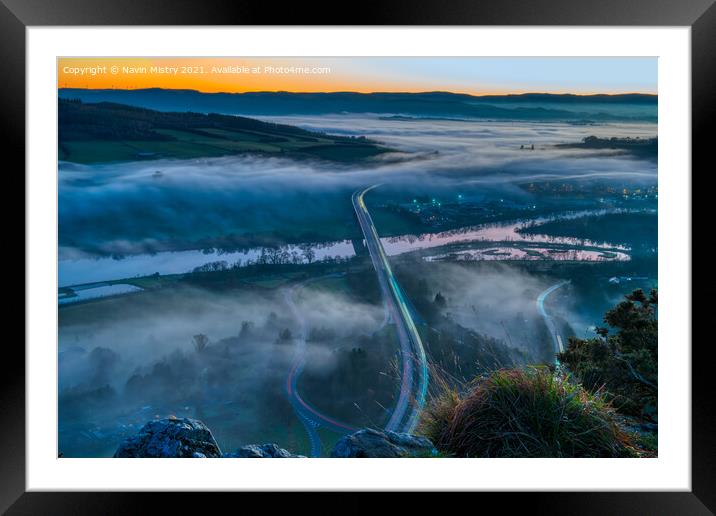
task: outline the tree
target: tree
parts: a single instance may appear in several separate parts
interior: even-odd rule
[[[616,408],[625,413],[650,418],[656,416],[658,383],[658,324],[657,313],[658,295],[657,290],[652,290],[647,296],[640,288],[625,296],[625,300],[606,313],[604,319],[608,326],[597,329],[597,337],[588,339],[571,338],[565,351],[558,355],[559,360],[590,390],[606,389]]]
[[[201,353],[207,345],[209,341],[208,337],[204,334],[201,333],[193,336],[193,344],[195,349],[197,353]]]
[[[242,321],[240,330],[239,335],[239,339],[244,340],[251,336],[254,328],[254,323],[250,321]]]
[[[315,258],[315,251],[312,251],[314,250],[307,246],[302,248],[304,258],[307,263],[312,263]]]

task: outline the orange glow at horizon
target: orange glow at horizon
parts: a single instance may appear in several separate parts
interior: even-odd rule
[[[380,91],[420,92],[437,90],[427,84],[419,85],[387,80],[375,81],[356,73],[337,72],[331,67],[331,73],[294,74],[242,73],[233,74],[211,73],[211,67],[242,66],[255,70],[257,66],[261,71],[266,66],[280,67],[303,66],[314,68],[326,67],[325,60],[290,58],[181,58],[62,58],[58,60],[58,88],[110,89],[142,89],[146,88],[187,89],[208,93],[274,92],[278,91],[297,92],[343,92],[347,91],[365,93]],[[203,73],[183,73],[171,74],[149,73],[152,67],[203,67]],[[106,72],[96,75],[68,73],[67,68],[106,67]],[[147,73],[124,73],[124,67],[130,67],[134,70],[147,69]],[[112,66],[118,67],[118,73],[112,74]],[[493,93],[489,90],[481,90],[480,93]],[[503,93],[496,89],[494,93]]]
[[[631,91],[582,90],[527,88],[514,85],[490,84],[476,84],[468,88],[463,84],[452,84],[449,77],[402,77],[398,74],[388,74],[383,70],[357,65],[359,58],[197,57],[100,57],[96,58],[58,58],[58,88],[109,89],[137,89],[154,88],[195,90],[206,93],[273,92],[277,91],[298,92],[407,92],[446,91],[476,95],[513,94],[537,92],[587,94],[598,93],[627,93]]]

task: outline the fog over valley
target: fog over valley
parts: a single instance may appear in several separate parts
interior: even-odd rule
[[[407,153],[396,163],[389,154],[376,158],[371,164],[351,165],[250,156],[170,161],[164,160],[96,165],[60,164],[59,201],[60,239],[61,258],[95,255],[119,255],[166,250],[204,248],[214,238],[231,235],[238,246],[253,247],[259,244],[305,243],[350,238],[352,219],[349,193],[362,186],[382,182],[383,190],[398,191],[407,196],[437,193],[463,188],[472,196],[504,189],[504,193],[529,198],[514,182],[574,179],[598,181],[656,183],[656,161],[634,158],[614,150],[556,149],[557,144],[578,141],[587,136],[648,138],[656,135],[654,124],[609,124],[586,126],[556,123],[421,121],[403,122],[345,115],[329,117],[284,117],[274,120],[326,132],[369,136]]]
[[[89,97],[116,102],[123,94],[82,93],[82,103],[65,90],[66,108],[74,118],[66,131],[58,174],[59,449],[67,457],[108,457],[147,421],[171,417],[195,417],[208,425],[224,453],[250,443],[273,443],[303,455],[326,456],[347,430],[366,427],[415,432],[419,412],[440,386],[463,390],[474,378],[505,368],[532,365],[555,367],[556,354],[570,336],[593,336],[607,309],[635,287],[647,289],[657,285],[657,148],[656,101],[650,98],[590,105],[585,100],[499,99],[493,108],[465,97],[452,118],[443,113],[362,111],[365,99],[334,97],[335,104],[350,102],[351,112],[317,112],[311,103],[304,114],[288,115],[270,103],[271,112],[215,115],[143,111],[133,106],[89,104]],[[94,127],[82,121],[93,112],[117,112],[114,125]],[[504,111],[518,109],[525,101],[525,120],[507,118]],[[154,91],[136,93],[134,99],[154,99]],[[306,99],[290,98],[285,105],[297,106]],[[495,113],[478,119],[462,113]],[[167,109],[180,97],[165,96]],[[237,118],[234,114],[250,115],[261,122]],[[442,93],[423,94],[440,101]]]

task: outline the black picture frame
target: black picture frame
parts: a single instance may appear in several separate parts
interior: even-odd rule
[[[692,178],[697,167],[703,175],[714,170],[712,164],[707,170],[708,128],[716,117],[713,95],[716,90],[716,7],[713,0],[502,0],[466,0],[413,2],[393,0],[363,5],[353,4],[350,12],[342,2],[303,4],[297,9],[278,8],[278,3],[217,0],[0,0],[0,61],[3,69],[1,102],[5,135],[2,147],[5,153],[20,157],[19,167],[24,168],[25,144],[25,33],[28,26],[97,25],[400,25],[471,25],[690,26],[692,39]],[[716,510],[716,449],[713,428],[714,401],[709,381],[712,367],[709,342],[694,342],[692,349],[692,490],[688,492],[542,493],[479,494],[502,504],[524,504],[530,511],[557,514],[713,514]],[[119,493],[26,493],[25,486],[25,356],[21,347],[6,345],[4,352],[6,366],[0,376],[0,415],[2,419],[0,449],[0,510],[13,514],[112,514],[145,512],[149,498],[160,497],[166,511],[175,503],[186,507],[186,496]],[[336,500],[328,495],[323,500],[327,507],[336,501],[353,509],[369,510],[370,504],[350,503],[345,495]],[[15,176],[11,188],[15,193],[25,191],[24,180]]]

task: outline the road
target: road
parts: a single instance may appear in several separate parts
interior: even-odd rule
[[[327,416],[312,407],[301,397],[297,387],[298,381],[305,366],[306,340],[309,328],[307,322],[295,304],[293,297],[296,290],[312,282],[328,278],[341,276],[343,274],[334,274],[310,279],[283,291],[284,299],[294,318],[299,323],[299,332],[295,337],[296,347],[294,361],[287,377],[286,388],[288,398],[297,417],[301,422],[306,430],[310,444],[310,457],[320,457],[322,450],[321,440],[316,428],[323,426],[328,429],[341,434],[352,432],[358,429]]]
[[[396,406],[385,428],[392,431],[412,432],[417,424],[421,412],[425,404],[429,379],[426,356],[420,336],[414,321],[405,295],[395,278],[372,220],[364,201],[364,195],[378,184],[352,194],[352,201],[380,286],[382,295],[396,329],[399,338],[402,369],[400,391]]]
[[[570,282],[567,279],[553,285],[542,292],[538,297],[536,302],[538,311],[542,315],[553,342],[555,353],[555,361],[559,366],[559,361],[556,357],[556,354],[564,351],[562,338],[560,336],[553,319],[545,310],[544,303],[547,297],[555,291]]]

